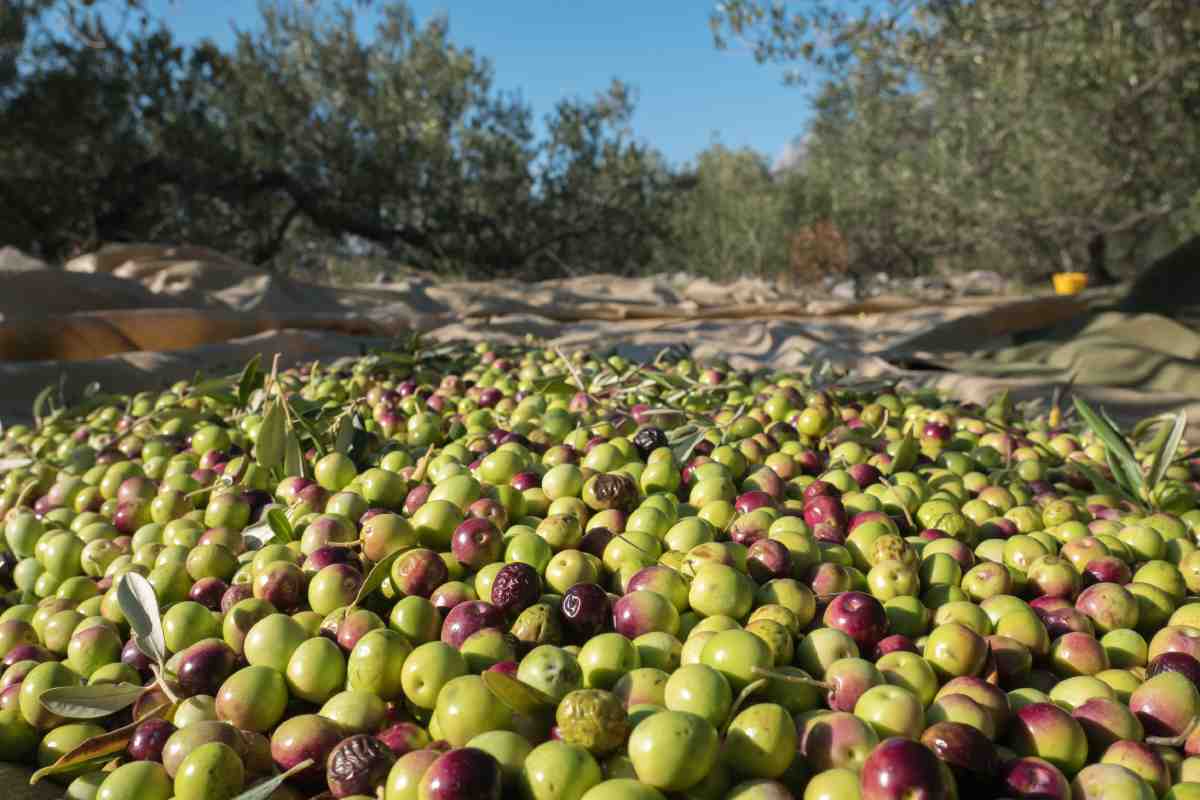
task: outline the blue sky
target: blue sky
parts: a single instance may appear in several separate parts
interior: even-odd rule
[[[497,88],[519,91],[539,116],[551,110],[556,100],[568,96],[591,96],[617,77],[636,88],[639,101],[633,127],[637,136],[656,146],[676,165],[693,158],[716,138],[729,147],[751,147],[775,158],[804,127],[808,111],[802,90],[782,86],[782,68],[757,64],[748,52],[714,49],[708,22],[712,4],[701,0],[413,0],[410,4],[420,20],[443,12],[449,17],[452,40],[492,60]],[[228,44],[233,24],[247,28],[257,24],[257,0],[150,0],[150,6],[184,42],[207,36]]]

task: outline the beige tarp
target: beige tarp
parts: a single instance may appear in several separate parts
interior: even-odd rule
[[[696,356],[725,358],[736,366],[794,368],[826,359],[864,374],[944,387],[976,401],[1007,387],[1020,399],[1046,397],[1074,374],[1077,390],[1125,418],[1200,402],[1200,334],[1161,316],[1100,310],[1113,305],[1118,295],[1093,292],[1077,297],[956,297],[884,296],[858,302],[838,302],[799,287],[750,278],[724,284],[679,275],[631,280],[599,276],[530,283],[517,281],[447,282],[419,274],[403,274],[392,282],[337,289],[307,284],[260,270],[201,247],[112,246],[54,269],[9,250],[0,252],[0,417],[25,418],[38,389],[66,375],[68,393],[96,380],[112,392],[156,387],[201,372],[235,371],[252,353],[282,353],[285,361],[352,355],[418,329],[436,340],[481,339],[516,341],[530,333],[563,346],[613,348],[632,357],[650,357],[668,345],[687,344]],[[1031,343],[1017,340],[1042,329],[1050,333]]]

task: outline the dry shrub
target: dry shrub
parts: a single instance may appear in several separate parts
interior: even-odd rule
[[[845,274],[849,268],[849,253],[847,244],[841,232],[833,222],[827,219],[823,219],[804,227],[791,236],[790,258],[791,274],[794,279],[802,282],[817,279],[831,274],[836,275]]]

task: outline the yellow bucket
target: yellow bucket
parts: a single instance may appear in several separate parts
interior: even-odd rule
[[[1053,287],[1057,295],[1072,295],[1077,294],[1087,287],[1088,281],[1088,277],[1087,273],[1079,272],[1066,272],[1062,273],[1055,273],[1052,277]]]

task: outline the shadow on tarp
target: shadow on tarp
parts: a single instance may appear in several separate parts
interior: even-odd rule
[[[61,800],[65,795],[65,787],[54,783],[48,780],[44,780],[35,785],[29,785],[29,778],[34,770],[23,766],[0,762],[0,786],[4,787],[3,796],[8,800]]]

